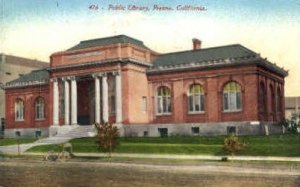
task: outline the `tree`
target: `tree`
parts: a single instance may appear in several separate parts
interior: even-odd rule
[[[116,148],[119,144],[118,142],[119,134],[117,127],[116,127],[112,125],[107,122],[104,123],[100,124],[95,124],[95,126],[97,130],[97,139],[96,143],[98,144],[98,149],[101,151],[108,153],[108,157],[111,158],[111,154]]]
[[[233,156],[234,155],[239,151],[245,148],[245,144],[240,143],[237,136],[236,135],[232,133],[229,137],[225,138],[224,142],[224,146],[223,147],[225,151],[229,153],[229,154]]]

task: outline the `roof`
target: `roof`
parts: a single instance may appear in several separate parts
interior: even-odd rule
[[[246,61],[250,61],[253,63],[259,63],[260,65],[273,70],[281,75],[286,76],[288,72],[281,68],[261,58],[258,54],[247,48],[239,44],[230,45],[217,47],[200,49],[178,52],[162,54],[157,56],[157,57],[153,62],[153,67],[148,71],[153,73],[161,71],[172,70],[178,69],[176,70],[191,68],[205,68],[209,67],[237,65],[237,64],[241,65],[246,64]],[[240,63],[244,61],[245,63]]]
[[[19,78],[9,82],[4,85],[4,88],[11,88],[28,86],[37,85],[48,83],[49,79],[49,72],[45,69],[41,69],[39,70],[35,70],[29,73],[24,75]]]
[[[43,61],[39,61],[39,60],[25,58],[11,55],[1,54],[1,57],[0,61],[2,58],[5,62],[5,63],[17,65],[21,66],[25,66],[29,67],[40,68],[38,69],[49,67],[49,63]]]
[[[68,51],[78,50],[83,49],[102,46],[108,45],[121,43],[122,44],[132,44],[140,47],[145,49],[149,49],[149,48],[145,46],[143,42],[141,41],[125,35],[116,35],[118,36],[113,36],[104,38],[100,38],[96,39],[82,41],[77,45],[67,50]]]
[[[188,63],[195,62],[200,62],[216,60],[225,59],[238,58],[250,56],[256,56],[256,53],[238,44],[234,45],[232,45],[217,47],[202,49],[192,50],[165,54],[159,55],[153,63],[154,67],[161,66],[175,65]]]

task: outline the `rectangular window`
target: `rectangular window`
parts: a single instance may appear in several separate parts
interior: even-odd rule
[[[145,96],[142,97],[142,102],[141,106],[142,112],[146,113],[147,111],[147,97]]]
[[[193,127],[191,128],[192,134],[193,135],[199,135],[200,131],[199,127]]]
[[[233,134],[236,135],[236,127],[234,126],[228,126],[227,129],[227,134],[229,135]]]
[[[148,137],[148,131],[144,131],[143,135],[144,137]]]
[[[166,128],[158,128],[158,130],[160,137],[167,137],[168,135],[168,129]]]
[[[20,131],[16,131],[15,133],[16,137],[20,137],[21,136],[21,132]]]

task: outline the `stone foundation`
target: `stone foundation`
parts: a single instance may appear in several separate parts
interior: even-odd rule
[[[164,124],[128,125],[123,125],[124,131],[124,136],[129,137],[144,137],[142,136],[155,137],[161,136],[167,132],[166,136],[208,136],[227,135],[233,132],[238,135],[259,135],[274,134],[278,134],[282,133],[282,128],[271,123],[249,122],[221,122],[219,123],[196,123],[174,124]]]
[[[171,136],[208,136],[227,135],[231,133],[234,133],[238,135],[261,135],[278,134],[282,134],[282,127],[273,124],[268,122],[264,123],[256,121],[251,122],[230,122],[208,123],[194,123],[172,124],[151,124],[129,125],[116,124],[119,130],[120,136],[131,137],[148,137]],[[37,137],[37,131],[41,131],[40,137],[45,137],[54,136],[58,134],[63,134],[75,128],[76,126],[61,127],[59,126],[52,126],[49,128],[31,128],[9,129],[5,129],[5,138],[14,138],[19,136],[22,137]]]
[[[19,137],[23,138],[42,137],[48,137],[49,135],[49,128],[20,128],[16,129],[5,129],[4,133],[4,137],[7,138],[14,138]]]

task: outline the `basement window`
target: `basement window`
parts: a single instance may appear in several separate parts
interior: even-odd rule
[[[16,131],[15,133],[16,137],[20,137],[21,136],[21,132],[20,131]]]
[[[227,129],[227,135],[231,135],[232,134],[236,135],[236,127],[234,126],[228,126]]]
[[[161,138],[166,137],[168,136],[168,129],[166,128],[158,128],[158,130],[160,137],[163,137]]]
[[[191,130],[192,131],[192,135],[199,135],[200,131],[200,128],[198,127],[192,127]]]
[[[35,131],[35,137],[37,138],[41,137],[41,133],[42,134],[40,130],[39,131]]]
[[[148,137],[148,133],[149,135],[148,131],[144,131],[143,135],[144,137]]]

